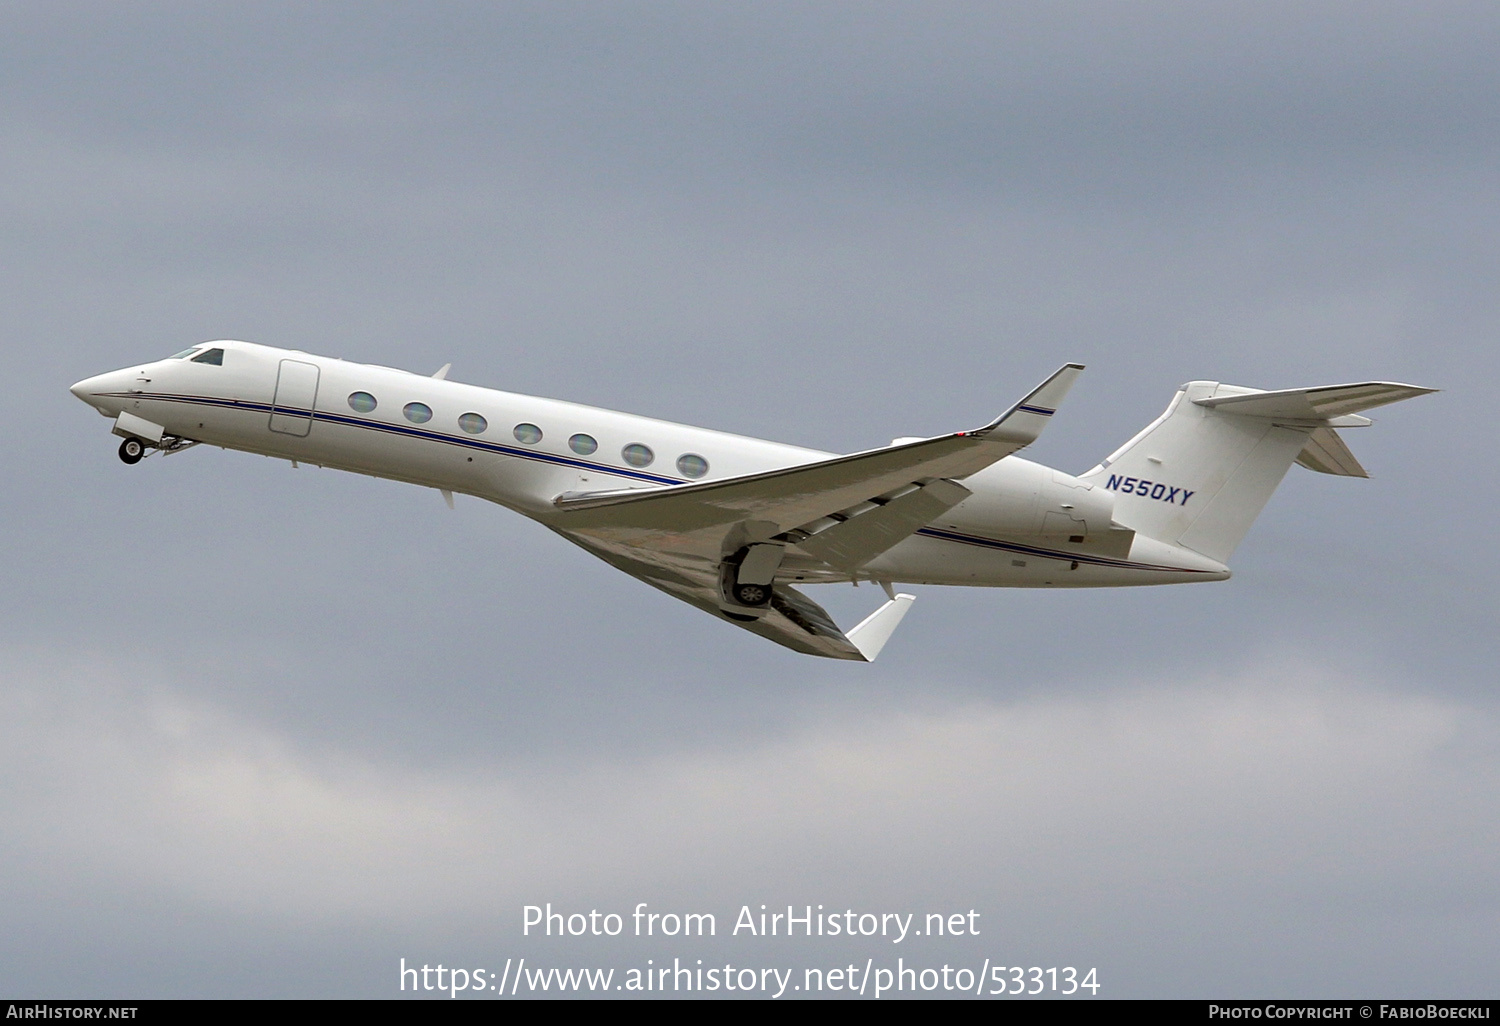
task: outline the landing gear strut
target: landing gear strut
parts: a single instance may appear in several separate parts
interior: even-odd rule
[[[134,438],[126,438],[121,444],[118,451],[119,457],[126,465],[135,465],[144,457],[146,450],[145,445],[141,440]]]

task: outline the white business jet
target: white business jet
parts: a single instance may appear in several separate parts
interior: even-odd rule
[[[126,464],[204,443],[417,484],[487,499],[532,518],[607,562],[682,600],[798,652],[841,659],[873,661],[914,599],[894,584],[1067,588],[1227,580],[1226,562],[1292,463],[1333,475],[1368,477],[1336,430],[1370,424],[1361,411],[1435,390],[1381,381],[1270,392],[1200,380],[1183,385],[1163,414],[1101,464],[1076,478],[1015,456],[1038,436],[1083,368],[1068,363],[995,420],[980,428],[841,455],[448,381],[446,365],[431,377],[237,341],[199,344],[167,359],[86,379],[70,390],[112,421]],[[794,584],[854,581],[880,584],[890,600],[847,633]]]

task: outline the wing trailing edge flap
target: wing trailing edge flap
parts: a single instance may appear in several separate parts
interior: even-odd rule
[[[969,489],[954,481],[939,479],[922,485],[912,484],[894,494],[867,501],[860,506],[806,525],[792,532],[788,540],[818,560],[836,569],[852,571],[864,565],[972,494]]]
[[[751,475],[694,484],[593,493],[564,493],[553,502],[565,514],[556,524],[565,530],[606,531],[622,541],[631,533],[635,544],[650,544],[650,537],[669,533],[679,539],[688,533],[753,521],[776,527],[772,534],[796,529],[894,492],[903,497],[910,486],[922,487],[936,480],[966,477],[1015,452],[1036,439],[1081,370],[1081,365],[1068,363],[1000,417],[980,428]],[[897,510],[870,522],[868,528],[900,522]],[[896,509],[913,509],[920,503],[914,499]],[[937,493],[927,493],[926,502],[936,498]]]

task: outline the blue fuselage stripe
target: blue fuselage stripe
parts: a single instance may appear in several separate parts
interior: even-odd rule
[[[1005,551],[1047,559],[1071,561],[1110,568],[1191,573],[1202,573],[1207,571],[1181,567],[1147,564],[1125,560],[1082,553],[1054,550],[1013,542],[1003,541],[936,528],[926,527],[916,530],[915,535],[951,542]]]
[[[682,480],[625,468],[617,467],[542,451],[522,448],[471,437],[455,436],[419,428],[368,420],[336,413],[273,406],[268,404],[206,396],[177,395],[154,393],[122,393],[118,397],[147,399],[196,405],[201,405],[294,417],[308,417],[318,422],[331,423],[464,447],[492,453],[607,474],[656,484],[671,485],[688,483]]]

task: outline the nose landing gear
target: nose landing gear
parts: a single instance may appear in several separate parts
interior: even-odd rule
[[[141,461],[153,449],[165,456],[180,452],[199,444],[197,441],[170,435],[164,435],[161,441],[156,443],[150,442],[134,437],[127,437],[121,444],[118,451],[119,458],[127,465],[133,465]]]

